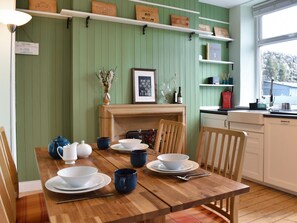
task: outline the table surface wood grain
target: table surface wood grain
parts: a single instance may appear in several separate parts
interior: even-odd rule
[[[249,186],[236,182],[215,174],[207,177],[198,178],[188,181],[182,181],[170,175],[159,174],[149,170],[145,166],[140,168],[136,168],[138,176],[138,183],[136,189],[128,194],[120,194],[115,191],[113,180],[113,172],[119,168],[133,168],[130,162],[130,154],[117,152],[110,149],[106,150],[93,149],[92,155],[85,159],[78,159],[75,164],[71,166],[79,166],[84,165],[97,167],[99,171],[111,177],[112,181],[110,184],[94,192],[86,193],[91,195],[95,193],[102,194],[113,192],[113,196],[73,202],[61,204],[56,204],[57,201],[72,198],[80,197],[87,195],[61,194],[55,193],[48,190],[44,186],[46,181],[51,178],[57,176],[57,170],[70,166],[65,164],[63,160],[54,160],[48,153],[46,148],[36,148],[35,150],[39,171],[49,215],[50,221],[55,223],[66,222],[165,222],[165,215],[171,212],[182,210],[195,206],[205,204],[218,199],[235,196],[249,191]],[[148,156],[148,162],[156,159],[156,155],[153,151],[149,149]]]

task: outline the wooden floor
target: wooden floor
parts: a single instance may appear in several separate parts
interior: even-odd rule
[[[258,223],[270,223],[274,222],[281,223],[288,223],[297,222],[297,197],[293,195],[283,192],[264,186],[254,183],[249,181],[243,180],[243,184],[244,183],[250,186],[250,192],[246,194],[240,196],[239,219],[239,223],[245,223],[249,222]]]
[[[242,182],[250,186],[250,192],[242,195],[240,195],[239,216],[239,223],[270,223],[274,222],[279,223],[290,223],[297,222],[297,196],[296,196],[280,191],[249,181],[243,179]],[[170,215],[166,215],[166,223],[226,223],[226,221],[216,217],[217,215],[210,214],[205,215],[202,210],[197,213],[195,210],[192,212],[188,210],[187,212],[176,212]]]

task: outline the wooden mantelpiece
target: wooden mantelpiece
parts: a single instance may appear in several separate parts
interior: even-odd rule
[[[178,121],[182,122],[186,124],[186,106],[182,104],[119,104],[117,105],[104,105],[99,107],[99,122],[100,136],[109,136],[112,142],[115,142],[122,138],[125,138],[126,133],[131,130],[150,129],[158,129],[159,119],[165,119]]]

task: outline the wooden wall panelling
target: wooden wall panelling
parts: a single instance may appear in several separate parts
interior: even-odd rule
[[[17,118],[17,149],[18,169],[21,180],[30,180],[38,178],[38,173],[35,162],[34,148],[41,145],[46,146],[50,140],[60,135],[70,138],[70,103],[71,105],[70,90],[71,86],[70,79],[70,63],[71,59],[70,50],[70,31],[65,28],[65,21],[34,17],[32,21],[18,30],[17,35],[17,40],[30,42],[33,41],[39,43],[39,56],[16,55],[16,96]]]

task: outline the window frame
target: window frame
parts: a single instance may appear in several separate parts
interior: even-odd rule
[[[255,17],[256,21],[256,85],[257,83],[256,90],[256,96],[257,94],[260,99],[262,96],[262,81],[261,64],[261,60],[260,47],[265,46],[272,44],[274,44],[292,41],[293,40],[297,40],[297,32],[268,38],[263,39],[262,34],[262,17],[265,15],[275,12],[275,10],[271,10],[271,11],[265,14]],[[293,4],[287,7],[288,8],[293,7],[297,4]],[[284,8],[280,8],[279,10],[284,10]]]

